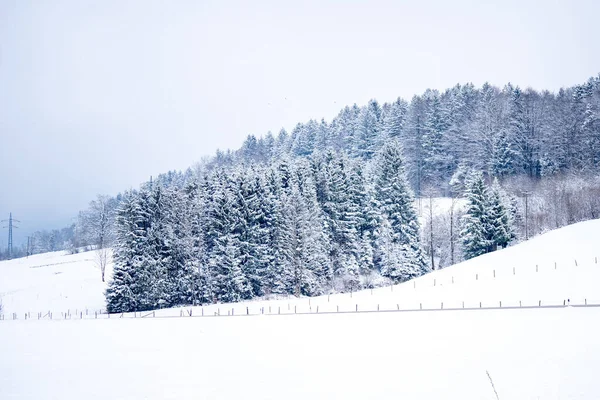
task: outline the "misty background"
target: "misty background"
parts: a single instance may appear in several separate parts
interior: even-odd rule
[[[509,82],[524,87],[553,90],[579,83],[600,72],[600,29],[596,19],[600,6],[593,1],[504,1],[494,5],[471,1],[430,1],[298,2],[126,1],[41,1],[1,0],[0,13],[0,219],[8,218],[9,211],[22,222],[14,233],[16,245],[34,230],[64,227],[99,193],[114,195],[164,171],[184,169],[218,149],[238,148],[248,134],[260,135],[313,118],[331,119],[344,105],[364,104],[373,97],[384,103],[400,96],[408,100],[428,88],[442,89],[470,81],[479,86],[487,81],[500,87]],[[7,229],[0,230],[0,247],[6,247]]]

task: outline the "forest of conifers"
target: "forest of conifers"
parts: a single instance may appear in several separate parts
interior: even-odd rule
[[[459,85],[442,92],[430,90],[408,102],[402,99],[382,104],[372,99],[366,106],[346,106],[332,121],[312,120],[274,135],[249,136],[238,150],[221,151],[184,172],[169,172],[115,198],[100,196],[81,215],[68,238],[58,242],[52,233],[38,233],[36,252],[78,246],[113,246],[115,271],[106,294],[109,311],[132,311],[183,304],[233,301],[280,294],[311,295],[370,287],[404,281],[434,268],[440,268],[569,223],[598,217],[600,210],[600,75],[582,84],[554,93],[514,87]],[[450,207],[434,210],[437,197],[449,197]]]

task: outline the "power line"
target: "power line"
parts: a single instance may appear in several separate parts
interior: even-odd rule
[[[16,219],[13,219],[12,215],[12,211],[10,214],[9,212],[9,219],[7,220],[3,220],[0,222],[8,222],[8,226],[4,226],[3,228],[8,228],[8,259],[12,258],[13,250],[13,228],[15,228],[16,229],[20,227],[14,225],[14,222],[20,222],[18,223],[22,222]]]

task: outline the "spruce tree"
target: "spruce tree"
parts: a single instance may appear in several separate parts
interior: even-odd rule
[[[469,259],[480,255],[490,251],[493,243],[490,238],[491,233],[493,229],[489,220],[489,208],[488,191],[481,172],[473,172],[466,182],[466,196],[468,201],[465,214],[462,220],[462,229],[460,234],[464,250],[465,259]]]
[[[395,140],[384,146],[379,154],[375,170],[375,196],[381,208],[381,214],[389,223],[390,227],[391,243],[395,246],[400,246],[404,248],[403,253],[406,257],[414,257],[410,260],[402,259],[413,265],[417,265],[418,275],[428,271],[428,267],[425,262],[420,243],[419,226],[416,212],[413,205],[414,199],[405,176],[400,145]],[[386,265],[386,258],[382,257],[381,271],[385,271],[390,265]],[[400,277],[389,275],[392,280],[400,279]]]
[[[495,179],[489,192],[489,206],[488,204],[489,219],[491,226],[491,240],[495,247],[504,248],[515,238],[512,217],[509,208],[508,200],[506,195],[500,186],[497,179]]]

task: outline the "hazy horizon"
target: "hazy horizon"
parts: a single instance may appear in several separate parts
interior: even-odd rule
[[[383,103],[401,97],[407,100],[429,88],[442,90],[460,83],[504,85],[509,82],[524,87],[553,90],[581,83],[600,72],[600,53],[595,42],[600,30],[594,19],[600,8],[594,1],[504,2],[498,6],[473,2],[402,2],[303,2],[293,7],[276,2],[232,3],[181,1],[173,4],[155,1],[99,2],[73,0],[44,3],[29,1],[5,1],[0,4],[0,127],[2,134],[0,177],[5,186],[0,197],[0,219],[8,218],[9,211],[22,223],[15,233],[15,244],[35,230],[63,227],[98,194],[116,194],[162,172],[185,169],[217,149],[238,148],[248,134],[261,135],[311,119],[332,119],[344,105],[364,104],[372,97]],[[6,229],[0,230],[0,248],[6,247]]]

